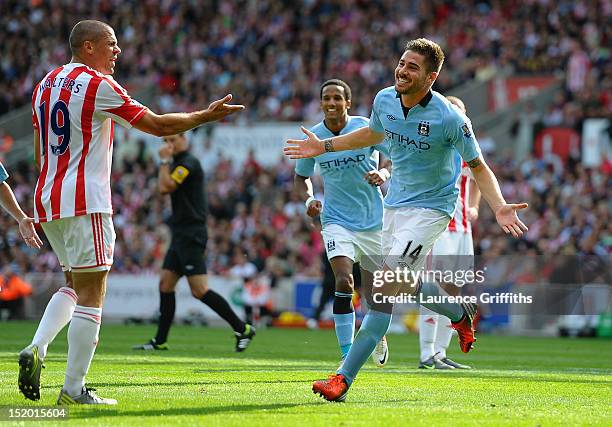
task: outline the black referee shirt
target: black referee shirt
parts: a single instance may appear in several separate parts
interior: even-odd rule
[[[207,204],[205,190],[205,181],[204,172],[198,159],[186,150],[174,156],[170,174],[171,178],[177,183],[178,187],[171,195],[172,214],[169,220],[169,224],[172,229],[176,229],[187,228],[195,226],[201,226],[206,227]]]

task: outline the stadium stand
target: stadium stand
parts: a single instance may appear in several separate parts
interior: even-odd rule
[[[568,99],[578,103],[570,117],[597,116],[609,109],[612,72],[609,65],[609,2],[535,1],[476,2],[461,0],[447,2],[395,1],[322,1],[284,2],[268,0],[200,3],[174,0],[156,4],[122,0],[66,1],[12,1],[0,3],[0,26],[6,29],[0,35],[0,115],[29,102],[34,83],[48,70],[69,60],[67,41],[69,29],[78,19],[91,18],[107,21],[115,28],[122,51],[115,78],[122,82],[155,83],[163,92],[157,103],[161,111],[189,109],[231,88],[232,93],[250,109],[235,120],[308,120],[318,115],[318,100],[313,92],[325,77],[339,75],[351,83],[355,95],[353,113],[365,115],[377,90],[387,85],[399,51],[407,39],[423,36],[436,40],[448,52],[445,68],[435,87],[442,92],[472,79],[486,79],[499,73],[528,74],[550,74],[566,69]]]

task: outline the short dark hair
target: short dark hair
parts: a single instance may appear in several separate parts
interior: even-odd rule
[[[350,101],[352,96],[351,91],[351,90],[348,84],[342,80],[338,79],[331,79],[326,81],[321,85],[320,90],[320,97],[322,100],[323,93],[323,89],[327,86],[336,85],[342,87],[344,90],[346,101]]]
[[[104,22],[95,20],[83,20],[76,23],[70,33],[69,40],[70,48],[73,55],[79,52],[85,41],[96,42],[108,32],[112,27]]]
[[[417,53],[425,57],[427,72],[440,72],[443,63],[445,58],[444,54],[440,46],[436,43],[428,39],[422,38],[411,40],[406,44],[405,51],[409,50]]]

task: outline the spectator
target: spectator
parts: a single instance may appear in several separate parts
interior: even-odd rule
[[[13,137],[9,134],[5,132],[4,128],[0,128],[0,162],[3,162],[7,153],[9,153],[12,149],[14,141]]]
[[[25,320],[25,301],[32,293],[32,286],[16,274],[12,266],[9,264],[5,266],[0,275],[0,320],[2,320],[2,310],[5,309],[9,311],[8,320]]]

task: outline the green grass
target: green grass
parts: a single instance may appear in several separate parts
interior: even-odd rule
[[[467,425],[612,425],[612,340],[598,340],[480,336],[475,350],[468,356],[460,355],[455,341],[450,355],[458,361],[474,365],[474,371],[417,371],[417,337],[413,335],[393,335],[389,336],[390,360],[386,368],[378,370],[370,361],[354,383],[345,403],[327,403],[311,392],[311,381],[326,377],[338,364],[337,346],[333,331],[280,330],[261,330],[250,348],[243,354],[233,353],[234,340],[229,329],[174,327],[171,332],[170,351],[150,353],[134,352],[130,348],[149,339],[155,331],[151,326],[103,325],[98,350],[88,376],[88,384],[97,388],[100,395],[119,399],[118,407],[70,407],[69,421],[46,422],[42,425],[115,425],[138,426],[161,425],[281,425],[285,426],[302,425]],[[66,349],[65,333],[60,335],[50,349],[43,372],[42,400],[38,402],[27,401],[19,394],[16,384],[17,370],[16,353],[30,341],[36,325],[32,323],[0,323],[0,400],[3,406],[49,406],[54,404],[63,383]]]

